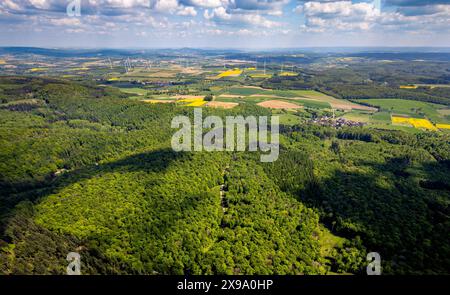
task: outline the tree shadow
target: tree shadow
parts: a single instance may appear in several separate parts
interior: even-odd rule
[[[101,174],[113,172],[132,172],[137,171],[158,172],[162,172],[168,168],[173,161],[184,159],[189,160],[191,156],[189,153],[179,152],[175,152],[170,149],[162,149],[153,151],[129,156],[116,161],[98,165],[92,165],[66,172],[58,176],[54,176],[48,177],[42,181],[34,182],[22,182],[3,184],[0,188],[1,193],[0,198],[0,231],[3,235],[8,220],[15,212],[14,208],[21,202],[28,201],[35,203],[44,197],[58,192],[70,185],[86,179],[89,179]]]
[[[448,179],[443,179],[444,175],[450,175],[442,163],[424,163],[421,170],[427,180],[418,180],[411,169],[415,169],[410,160],[404,157],[391,159],[381,164],[368,161],[357,163],[359,167],[364,166],[369,168],[367,174],[351,170],[336,170],[332,176],[318,181],[309,182],[305,189],[297,192],[300,199],[310,206],[315,208],[321,212],[321,220],[326,226],[339,235],[352,239],[357,236],[361,237],[368,250],[378,252],[388,261],[385,265],[387,271],[394,273],[448,273],[450,249],[448,245],[450,211],[448,205],[450,194]],[[436,175],[437,171],[443,175]]]

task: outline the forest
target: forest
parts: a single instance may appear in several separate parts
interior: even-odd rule
[[[116,88],[55,78],[0,77],[0,218],[0,274],[65,274],[67,252],[76,251],[82,255],[82,274],[365,274],[367,252],[380,252],[384,274],[448,274],[450,263],[449,229],[450,165],[450,133],[415,133],[354,127],[338,129],[308,124],[281,126],[281,147],[279,160],[272,163],[261,163],[257,152],[174,152],[170,146],[172,118],[177,115],[193,116],[193,109],[172,104],[147,104],[130,98]],[[232,109],[203,109],[204,116],[271,115],[269,110],[253,105],[244,104]],[[397,94],[413,99],[450,105],[448,97],[424,89],[412,98],[399,89]],[[328,84],[326,91],[344,98],[362,98],[356,88]],[[370,86],[374,93],[386,98],[379,88]],[[271,85],[278,83],[275,77],[266,82]]]

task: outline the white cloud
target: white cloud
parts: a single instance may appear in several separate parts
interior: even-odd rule
[[[4,0],[3,3],[0,3],[0,7],[5,8],[3,9],[16,10],[14,11],[22,10],[22,7],[17,3],[14,2],[16,1],[8,0]]]
[[[177,13],[178,15],[185,16],[191,16],[193,17],[197,15],[197,12],[194,7],[184,7],[180,9],[179,10]]]
[[[450,5],[439,5],[439,9],[429,7],[428,12],[421,15],[406,15],[400,12],[403,10],[391,11],[381,11],[372,3],[359,2],[355,3],[351,1],[345,0],[343,1],[311,1],[305,2],[297,6],[293,11],[299,14],[303,14],[305,21],[301,28],[304,32],[363,31],[377,31],[388,30],[402,32],[400,31],[427,30],[431,31],[445,29],[443,23],[447,22],[447,29],[450,18]],[[422,11],[428,6],[421,6]]]
[[[244,25],[260,27],[271,28],[277,27],[281,25],[279,22],[272,21],[261,15],[257,13],[253,12],[245,12],[245,13],[233,11],[228,11],[224,7],[220,7],[213,9],[211,13],[206,9],[204,13],[204,19],[211,20],[217,23],[233,25]]]
[[[56,19],[51,19],[48,21],[52,24],[56,26],[79,26],[82,24],[79,18],[60,18]]]
[[[152,0],[154,1],[150,1],[152,9],[159,12],[164,12],[173,13],[179,9],[179,4],[177,0]]]
[[[305,23],[302,29],[309,32],[321,32],[329,30],[341,30],[345,31],[356,30],[369,30],[380,16],[380,11],[371,3],[354,3],[351,1],[346,1],[326,2],[310,1],[298,6],[294,10],[295,12],[304,14],[305,18]]]
[[[414,41],[418,35],[425,36],[431,40],[449,40],[450,6],[446,0],[423,1],[415,0],[384,0],[385,8],[381,11],[373,6],[371,0],[197,0],[81,0],[82,17],[70,19],[66,14],[66,7],[70,0],[0,0],[0,21],[2,28],[0,35],[4,40],[8,40],[8,32],[21,29],[22,33],[40,29],[43,33],[49,31],[48,39],[52,39],[55,32],[71,32],[92,35],[106,34],[120,38],[146,33],[148,37],[161,36],[168,39],[178,36],[195,35],[206,39],[210,36],[222,35],[230,38],[242,36],[275,36],[288,35],[286,39],[293,40],[302,40],[297,36],[326,36],[317,33],[327,33],[331,36],[338,36],[337,32],[349,32],[361,39],[361,34],[377,34],[381,40],[387,33],[404,38],[414,34]],[[289,4],[298,3],[295,8]]]
[[[50,1],[44,0],[29,0],[30,4],[37,8],[41,9],[45,9],[49,8],[50,3],[48,2]]]
[[[223,6],[227,6],[229,2],[228,0],[180,0],[180,3],[191,6],[195,7],[210,8],[215,8]]]

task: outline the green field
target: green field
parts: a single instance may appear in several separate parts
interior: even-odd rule
[[[255,104],[260,102],[273,99],[274,98],[262,97],[244,97],[240,98],[238,97],[234,98],[228,97],[219,97],[215,99],[217,100],[215,101],[232,102],[236,102],[241,104],[244,103],[244,104],[247,103]]]
[[[239,87],[233,87],[226,89],[222,94],[240,95],[244,96],[248,96],[256,94],[272,94],[272,92],[271,90],[267,90],[255,88]]]
[[[351,112],[344,114],[342,117],[348,120],[359,122],[368,123],[372,120],[371,119],[373,116],[367,113],[354,112]]]
[[[351,112],[345,113],[342,117],[348,120],[366,123],[366,128],[371,128],[389,130],[401,130],[410,133],[419,133],[423,132],[422,130],[415,128],[404,126],[392,125],[391,120],[391,115],[388,111],[383,111],[375,113],[368,113],[353,111]]]
[[[260,74],[256,73],[258,74],[249,74],[250,77],[256,79],[262,79],[271,78],[272,76],[272,74]]]
[[[295,103],[299,103],[304,106],[308,108],[323,109],[330,109],[331,107],[329,103],[327,102],[313,100],[303,99],[298,99],[294,100],[287,100],[287,101]]]
[[[350,108],[361,107],[361,106],[349,101],[335,98],[313,90],[277,90],[257,88],[241,87],[232,87],[224,89],[216,94],[219,96],[217,100],[222,101],[244,103],[258,103],[267,100],[287,100],[292,103],[303,105],[304,107],[318,109],[328,109],[335,108],[337,109],[341,107]],[[220,97],[220,95],[227,95],[242,96],[240,97]]]
[[[392,130],[404,131],[404,132],[416,134],[419,133],[423,133],[424,131],[420,129],[411,127],[397,125],[393,125],[390,123],[375,123],[377,124],[373,124],[367,125],[367,128],[375,129]]]
[[[147,94],[148,92],[148,90],[141,88],[135,87],[133,88],[119,88],[122,92],[130,94],[135,94],[141,96],[143,96]]]
[[[279,123],[283,125],[292,125],[299,124],[300,121],[298,116],[291,114],[280,114],[279,117]]]
[[[449,116],[444,115],[441,110],[449,109],[445,106],[431,103],[411,100],[395,99],[360,99],[359,102],[367,103],[380,108],[380,118],[382,113],[384,113],[383,120],[390,119],[389,112],[397,114],[401,114],[408,115],[413,117],[422,118],[426,117],[435,123],[446,123],[450,122]]]

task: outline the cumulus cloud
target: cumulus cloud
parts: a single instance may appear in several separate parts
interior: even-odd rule
[[[177,12],[178,15],[187,16],[196,16],[197,14],[197,10],[196,12],[195,8],[191,7],[184,7]]]
[[[169,38],[173,36],[205,35],[244,36],[257,36],[309,34],[324,32],[374,32],[382,36],[387,31],[403,36],[408,33],[448,37],[450,18],[450,0],[382,0],[383,6],[381,12],[373,0],[199,0],[81,0],[82,17],[74,19],[66,16],[66,7],[70,0],[0,0],[0,23],[5,30],[13,31],[19,27],[25,30],[64,30],[71,33],[96,34],[111,34],[129,31],[131,36],[150,37],[159,35]]]
[[[297,7],[296,10],[299,13],[303,13],[305,17],[305,24],[302,29],[315,31],[336,30],[367,30],[371,28],[376,19],[380,15],[380,11],[371,3],[353,3],[350,1],[322,2],[313,1],[315,2],[307,2],[302,5]]]
[[[385,4],[387,5],[396,6],[423,6],[430,5],[445,4],[449,4],[449,0],[385,0]]]
[[[391,5],[395,3],[402,5],[393,10],[380,11],[376,6],[374,2],[354,2],[347,0],[338,1],[334,0],[304,1],[293,10],[297,13],[304,15],[305,22],[301,27],[303,31],[312,32],[341,31],[351,31],[388,30],[393,30],[404,31],[416,29],[425,30],[443,30],[442,22],[450,21],[450,5],[434,5],[443,1],[423,1],[419,4],[415,1],[390,1]],[[429,2],[428,5],[422,2]]]
[[[60,18],[58,19],[50,19],[49,22],[54,25],[59,26],[79,26],[82,24],[79,18]]]
[[[180,3],[187,6],[197,7],[206,8],[215,8],[228,5],[228,0],[184,0],[180,0]]]
[[[284,6],[290,2],[290,0],[232,0],[234,1],[230,1],[230,6],[236,9],[251,10],[266,10],[277,11],[281,10],[283,6]]]
[[[204,18],[215,22],[220,24],[237,25],[241,24],[252,26],[270,28],[279,27],[281,23],[270,20],[263,16],[259,14],[255,13],[239,13],[228,11],[223,7],[219,7],[214,9],[210,12],[206,9],[204,13]]]

